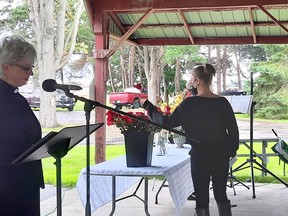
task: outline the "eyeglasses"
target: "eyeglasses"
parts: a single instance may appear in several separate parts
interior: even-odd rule
[[[24,70],[26,73],[33,72],[34,66],[34,65],[30,67],[25,67],[17,64],[13,64],[13,65],[18,67]]]

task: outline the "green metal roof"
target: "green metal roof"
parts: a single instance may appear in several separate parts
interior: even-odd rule
[[[128,40],[140,45],[155,45],[212,44],[225,44],[234,43],[238,44],[279,43],[288,43],[288,4],[287,0],[264,0],[260,1],[252,0],[234,0],[234,5],[228,0],[207,0],[201,3],[193,1],[181,0],[177,1],[173,0],[163,0],[137,1],[127,0],[123,1],[119,0],[107,0],[103,1],[99,0],[86,0],[86,9],[91,15],[91,22],[96,19],[93,16],[94,13],[105,11],[108,15],[109,23],[109,33],[115,37],[121,39],[129,30],[133,29],[133,32],[129,34]],[[139,27],[134,29],[134,26],[142,19],[144,20]],[[150,13],[147,17],[143,18],[146,13]]]

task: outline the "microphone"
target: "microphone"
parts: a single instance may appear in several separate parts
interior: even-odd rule
[[[57,82],[53,79],[49,79],[45,80],[42,84],[42,87],[44,91],[49,92],[53,92],[57,89],[60,89],[64,91],[75,90],[81,90],[82,88],[82,87],[74,85],[57,84]]]

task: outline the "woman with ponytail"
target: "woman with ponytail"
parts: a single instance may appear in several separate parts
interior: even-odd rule
[[[152,103],[147,100],[144,102],[143,106],[147,111],[152,120],[167,127],[172,128],[180,126],[184,129],[187,137],[186,139],[192,148],[189,153],[191,156],[191,171],[196,197],[196,211],[195,215],[205,216],[209,216],[209,201],[210,179],[212,180],[214,197],[217,203],[220,216],[228,216],[232,215],[230,202],[227,196],[226,190],[229,168],[229,162],[230,158],[235,156],[239,146],[239,133],[237,123],[231,106],[225,97],[221,97],[211,91],[211,83],[216,71],[214,67],[210,64],[197,66],[192,70],[190,82],[193,97],[187,97],[175,110],[171,115],[167,116],[162,115]],[[189,137],[201,142],[197,143],[189,139]]]

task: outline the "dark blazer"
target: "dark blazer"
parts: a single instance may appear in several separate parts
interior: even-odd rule
[[[39,187],[45,188],[44,187],[43,175],[41,161],[36,161],[28,162],[16,165],[11,165],[12,161],[32,145],[41,139],[41,128],[38,120],[29,106],[27,101],[22,95],[18,93],[18,89],[12,86],[0,79],[0,98],[1,102],[0,109],[0,201],[1,199],[0,210],[2,215],[3,205],[10,206],[13,208],[13,213],[6,213],[9,215],[17,215],[17,209],[23,213],[19,215],[24,215],[22,210],[21,203],[25,203],[27,209],[27,203],[23,200],[27,200],[32,206],[40,204],[39,193]],[[31,213],[31,216],[38,214]]]

